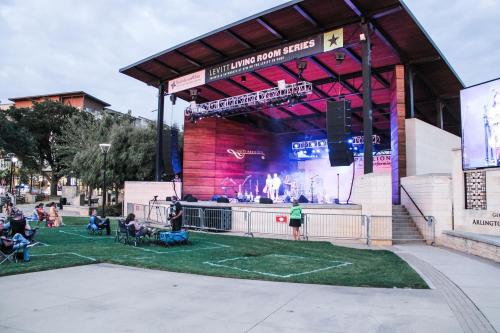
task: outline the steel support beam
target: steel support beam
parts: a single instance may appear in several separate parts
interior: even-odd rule
[[[163,132],[164,110],[164,90],[165,86],[164,82],[160,82],[158,89],[158,103],[157,126],[157,141],[156,148],[155,171],[155,178],[156,182],[161,181],[161,177],[163,172],[164,165],[163,156]]]
[[[283,35],[282,33],[278,32],[276,28],[275,28],[270,24],[262,18],[257,18],[256,21],[267,30],[277,38],[281,40],[286,41],[286,39]]]
[[[362,32],[365,38],[361,40],[362,54],[363,89],[363,120],[364,150],[364,174],[373,173],[373,143],[371,139],[373,132],[372,106],[371,85],[371,40],[370,34],[371,32],[368,24],[364,23],[362,26]]]
[[[200,68],[204,66],[203,65],[197,61],[186,55],[180,51],[179,50],[175,50],[174,52],[183,58],[188,62],[195,66]]]
[[[172,72],[173,74],[178,75],[181,73],[177,70],[173,68],[161,61],[155,58],[151,60],[153,61],[152,62],[159,65],[164,68]]]

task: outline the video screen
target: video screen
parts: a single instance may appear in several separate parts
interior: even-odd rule
[[[492,81],[487,82],[464,89],[460,92],[461,104],[462,138],[462,147],[463,169],[465,170],[500,166],[500,78]]]

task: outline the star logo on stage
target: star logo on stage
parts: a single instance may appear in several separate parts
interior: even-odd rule
[[[343,47],[343,28],[340,28],[323,34],[323,51],[325,52],[339,48]]]
[[[340,38],[338,37],[333,34],[332,34],[331,38],[327,40],[330,42],[330,45],[328,46],[332,47],[334,44],[337,45],[337,40]]]

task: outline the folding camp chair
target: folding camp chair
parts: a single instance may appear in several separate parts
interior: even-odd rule
[[[18,259],[17,258],[17,254],[19,253],[19,249],[14,249],[13,245],[7,247],[5,246],[1,246],[0,249],[0,265],[4,263],[4,262],[13,263],[17,263]]]
[[[128,242],[128,232],[127,228],[125,224],[125,220],[124,219],[120,219],[118,222],[118,228],[116,231],[115,243],[116,242],[121,242],[125,244]]]

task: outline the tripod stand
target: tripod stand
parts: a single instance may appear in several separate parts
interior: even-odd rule
[[[149,201],[148,212],[147,220],[149,221],[151,220],[150,217],[153,205],[155,208],[156,218],[157,222],[160,221],[162,221],[162,213],[161,209],[158,205],[158,199],[157,201],[158,196],[154,196],[154,199]]]

